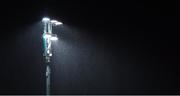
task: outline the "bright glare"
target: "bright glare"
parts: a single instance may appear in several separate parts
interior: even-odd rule
[[[52,23],[56,25],[61,25],[62,23],[63,22],[59,22],[56,20],[51,20],[51,24]]]
[[[45,17],[41,20],[44,22],[46,22],[50,20],[49,18]]]
[[[60,22],[56,22],[55,25],[62,25],[64,23]]]
[[[52,36],[50,34],[46,34],[42,37],[46,38],[50,38]]]
[[[54,36],[50,38],[52,39],[50,40],[55,41],[59,39],[55,36]]]
[[[57,23],[59,21],[55,20],[51,20],[51,23]]]

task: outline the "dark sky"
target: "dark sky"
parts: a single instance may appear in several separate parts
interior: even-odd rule
[[[0,59],[0,94],[45,94],[45,73],[46,67],[43,56],[42,37],[41,39],[43,27],[41,20],[44,16],[63,21],[64,25],[59,27],[54,28],[53,32],[57,34],[59,38],[59,41],[53,43],[53,54],[51,68],[52,68],[51,89],[51,94],[180,94],[180,88],[179,67],[177,63],[177,47],[179,43],[177,24],[177,4],[170,2],[150,2],[145,6],[144,2],[135,0],[107,1],[98,1],[94,0],[81,2],[77,1],[72,2],[64,0],[35,1],[31,0],[32,1],[10,1],[2,2],[0,7],[1,17],[1,29],[0,48],[1,52]]]

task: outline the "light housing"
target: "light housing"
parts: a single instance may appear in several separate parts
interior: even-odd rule
[[[51,34],[47,33],[43,35],[43,38],[48,39],[46,38],[51,38],[52,37]]]
[[[50,22],[53,24],[57,26],[58,25],[62,25],[63,23],[56,20],[51,20]]]
[[[48,39],[48,38],[53,41],[59,40],[58,39],[58,38],[56,34],[51,34],[47,33],[43,35],[43,38]]]
[[[46,17],[45,16],[42,20],[43,22],[47,22],[51,20],[50,19]]]
[[[58,39],[57,35],[56,34],[52,34],[50,39],[53,41],[57,41]]]
[[[57,20],[51,20],[50,22],[54,24],[58,22]]]
[[[56,22],[55,25],[62,25],[64,23],[60,22]]]

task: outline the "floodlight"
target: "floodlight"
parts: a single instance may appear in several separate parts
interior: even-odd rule
[[[54,41],[58,40],[58,38],[56,37],[51,37],[51,40]]]
[[[50,22],[55,25],[61,25],[62,23],[63,22],[59,22],[56,20],[51,20]]]
[[[55,25],[62,25],[64,23],[60,22],[56,22]]]
[[[59,40],[58,39],[58,38],[56,34],[52,34],[50,39],[53,41]]]
[[[52,56],[52,54],[49,54],[49,56]]]
[[[46,17],[45,17],[41,20],[44,22],[50,21],[50,19]]]
[[[57,20],[51,20],[51,23],[55,23],[54,24],[58,22]]]
[[[46,34],[48,33],[44,34],[43,38],[51,38],[51,34]]]

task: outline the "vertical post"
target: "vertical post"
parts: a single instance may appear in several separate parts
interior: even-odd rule
[[[49,96],[50,94],[50,77],[51,73],[50,62],[50,57],[52,56],[51,49],[51,42],[50,38],[43,38],[44,44],[44,52],[46,67],[46,95]],[[51,29],[52,26],[50,20],[45,22],[44,23],[44,31],[43,36],[47,34],[47,33],[51,34],[52,32],[52,27]]]
[[[58,25],[62,24],[62,23],[55,20],[53,21],[52,19],[52,21],[48,18],[43,18],[44,28],[43,39],[44,43],[43,41],[44,45],[44,52],[46,67],[46,95],[49,96],[50,94],[50,89],[51,85],[50,87],[51,83],[50,85],[51,77],[50,79],[51,75],[50,77],[51,73],[51,65],[50,67],[51,59],[50,61],[52,54],[51,45],[53,38],[51,37],[58,37],[54,34],[52,34],[52,28],[53,24]]]
[[[46,75],[46,95],[49,96],[50,94],[50,76],[51,72],[49,64],[47,64]]]

